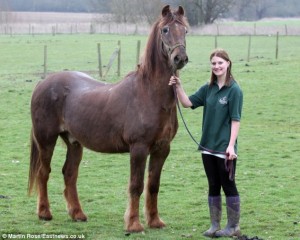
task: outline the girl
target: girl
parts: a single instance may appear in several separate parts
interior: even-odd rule
[[[222,49],[217,49],[210,54],[211,70],[211,77],[210,82],[204,85],[196,92],[192,96],[187,96],[178,77],[174,76],[170,78],[169,85],[176,85],[177,96],[183,107],[194,109],[201,106],[204,107],[203,111],[202,134],[199,150],[201,150],[203,163],[209,185],[208,202],[210,213],[211,226],[208,230],[204,232],[204,236],[210,237],[241,236],[239,224],[240,214],[240,199],[234,178],[230,178],[230,172],[228,170],[228,162],[232,168],[234,174],[236,166],[237,156],[237,139],[239,131],[243,100],[243,93],[231,74],[232,63],[226,51]],[[227,219],[227,226],[220,231],[221,211],[222,201],[221,196],[221,187],[226,195]]]

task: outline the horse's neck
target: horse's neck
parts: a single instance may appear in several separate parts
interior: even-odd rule
[[[149,75],[145,78],[141,79],[139,79],[141,89],[143,89],[143,95],[146,95],[145,94],[150,98],[152,102],[158,106],[162,106],[162,105],[167,108],[174,105],[175,101],[174,94],[172,86],[169,86],[168,83],[171,76],[171,73],[168,71],[161,71],[163,72],[154,71],[157,73]]]
[[[141,64],[140,71],[140,83],[143,85],[141,86],[148,94],[148,95],[153,97],[155,102],[162,102],[165,104],[173,104],[174,100],[174,94],[172,90],[172,87],[168,85],[169,80],[172,75],[172,68],[170,67],[166,56],[163,56],[163,52],[161,50],[161,42],[157,40],[157,36],[148,41],[147,47],[148,51],[145,52],[144,58]],[[153,31],[157,33],[157,30]]]

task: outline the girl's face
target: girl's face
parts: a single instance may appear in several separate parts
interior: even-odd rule
[[[226,77],[227,70],[230,65],[230,62],[225,60],[222,58],[215,56],[211,58],[211,65],[212,71],[217,77],[218,78],[222,77]]]

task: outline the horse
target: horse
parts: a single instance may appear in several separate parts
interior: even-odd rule
[[[144,228],[139,219],[139,204],[141,195],[145,190],[145,219],[149,228],[162,228],[166,226],[159,216],[157,202],[162,168],[170,150],[170,144],[178,129],[178,124],[175,95],[172,88],[168,84],[170,77],[187,64],[188,58],[186,51],[186,37],[188,22],[184,14],[184,10],[180,5],[175,11],[168,5],[162,9],[160,16],[153,26],[148,38],[144,53],[136,70],[129,73],[123,79],[116,83],[110,84],[95,80],[84,73],[73,71],[65,71],[49,74],[47,78],[39,82],[33,91],[31,101],[31,117],[32,121],[31,138],[30,164],[28,186],[29,196],[34,189],[38,194],[37,209],[37,214],[40,220],[52,220],[52,215],[48,198],[47,183],[51,169],[51,160],[57,139],[61,136],[67,147],[66,159],[62,169],[65,185],[64,194],[67,204],[68,213],[74,221],[86,221],[87,217],[82,209],[77,192],[77,184],[78,171],[83,152],[83,147],[102,153],[122,153],[129,152],[130,158],[130,176],[128,190],[128,206],[124,216],[126,232],[142,232]],[[149,156],[147,184],[144,191],[144,183],[145,169],[148,156]]]

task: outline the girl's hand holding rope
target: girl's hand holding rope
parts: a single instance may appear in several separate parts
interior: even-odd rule
[[[176,87],[181,85],[181,82],[179,78],[174,75],[172,76],[171,77],[169,81],[169,85],[171,85],[169,86],[176,85]]]

